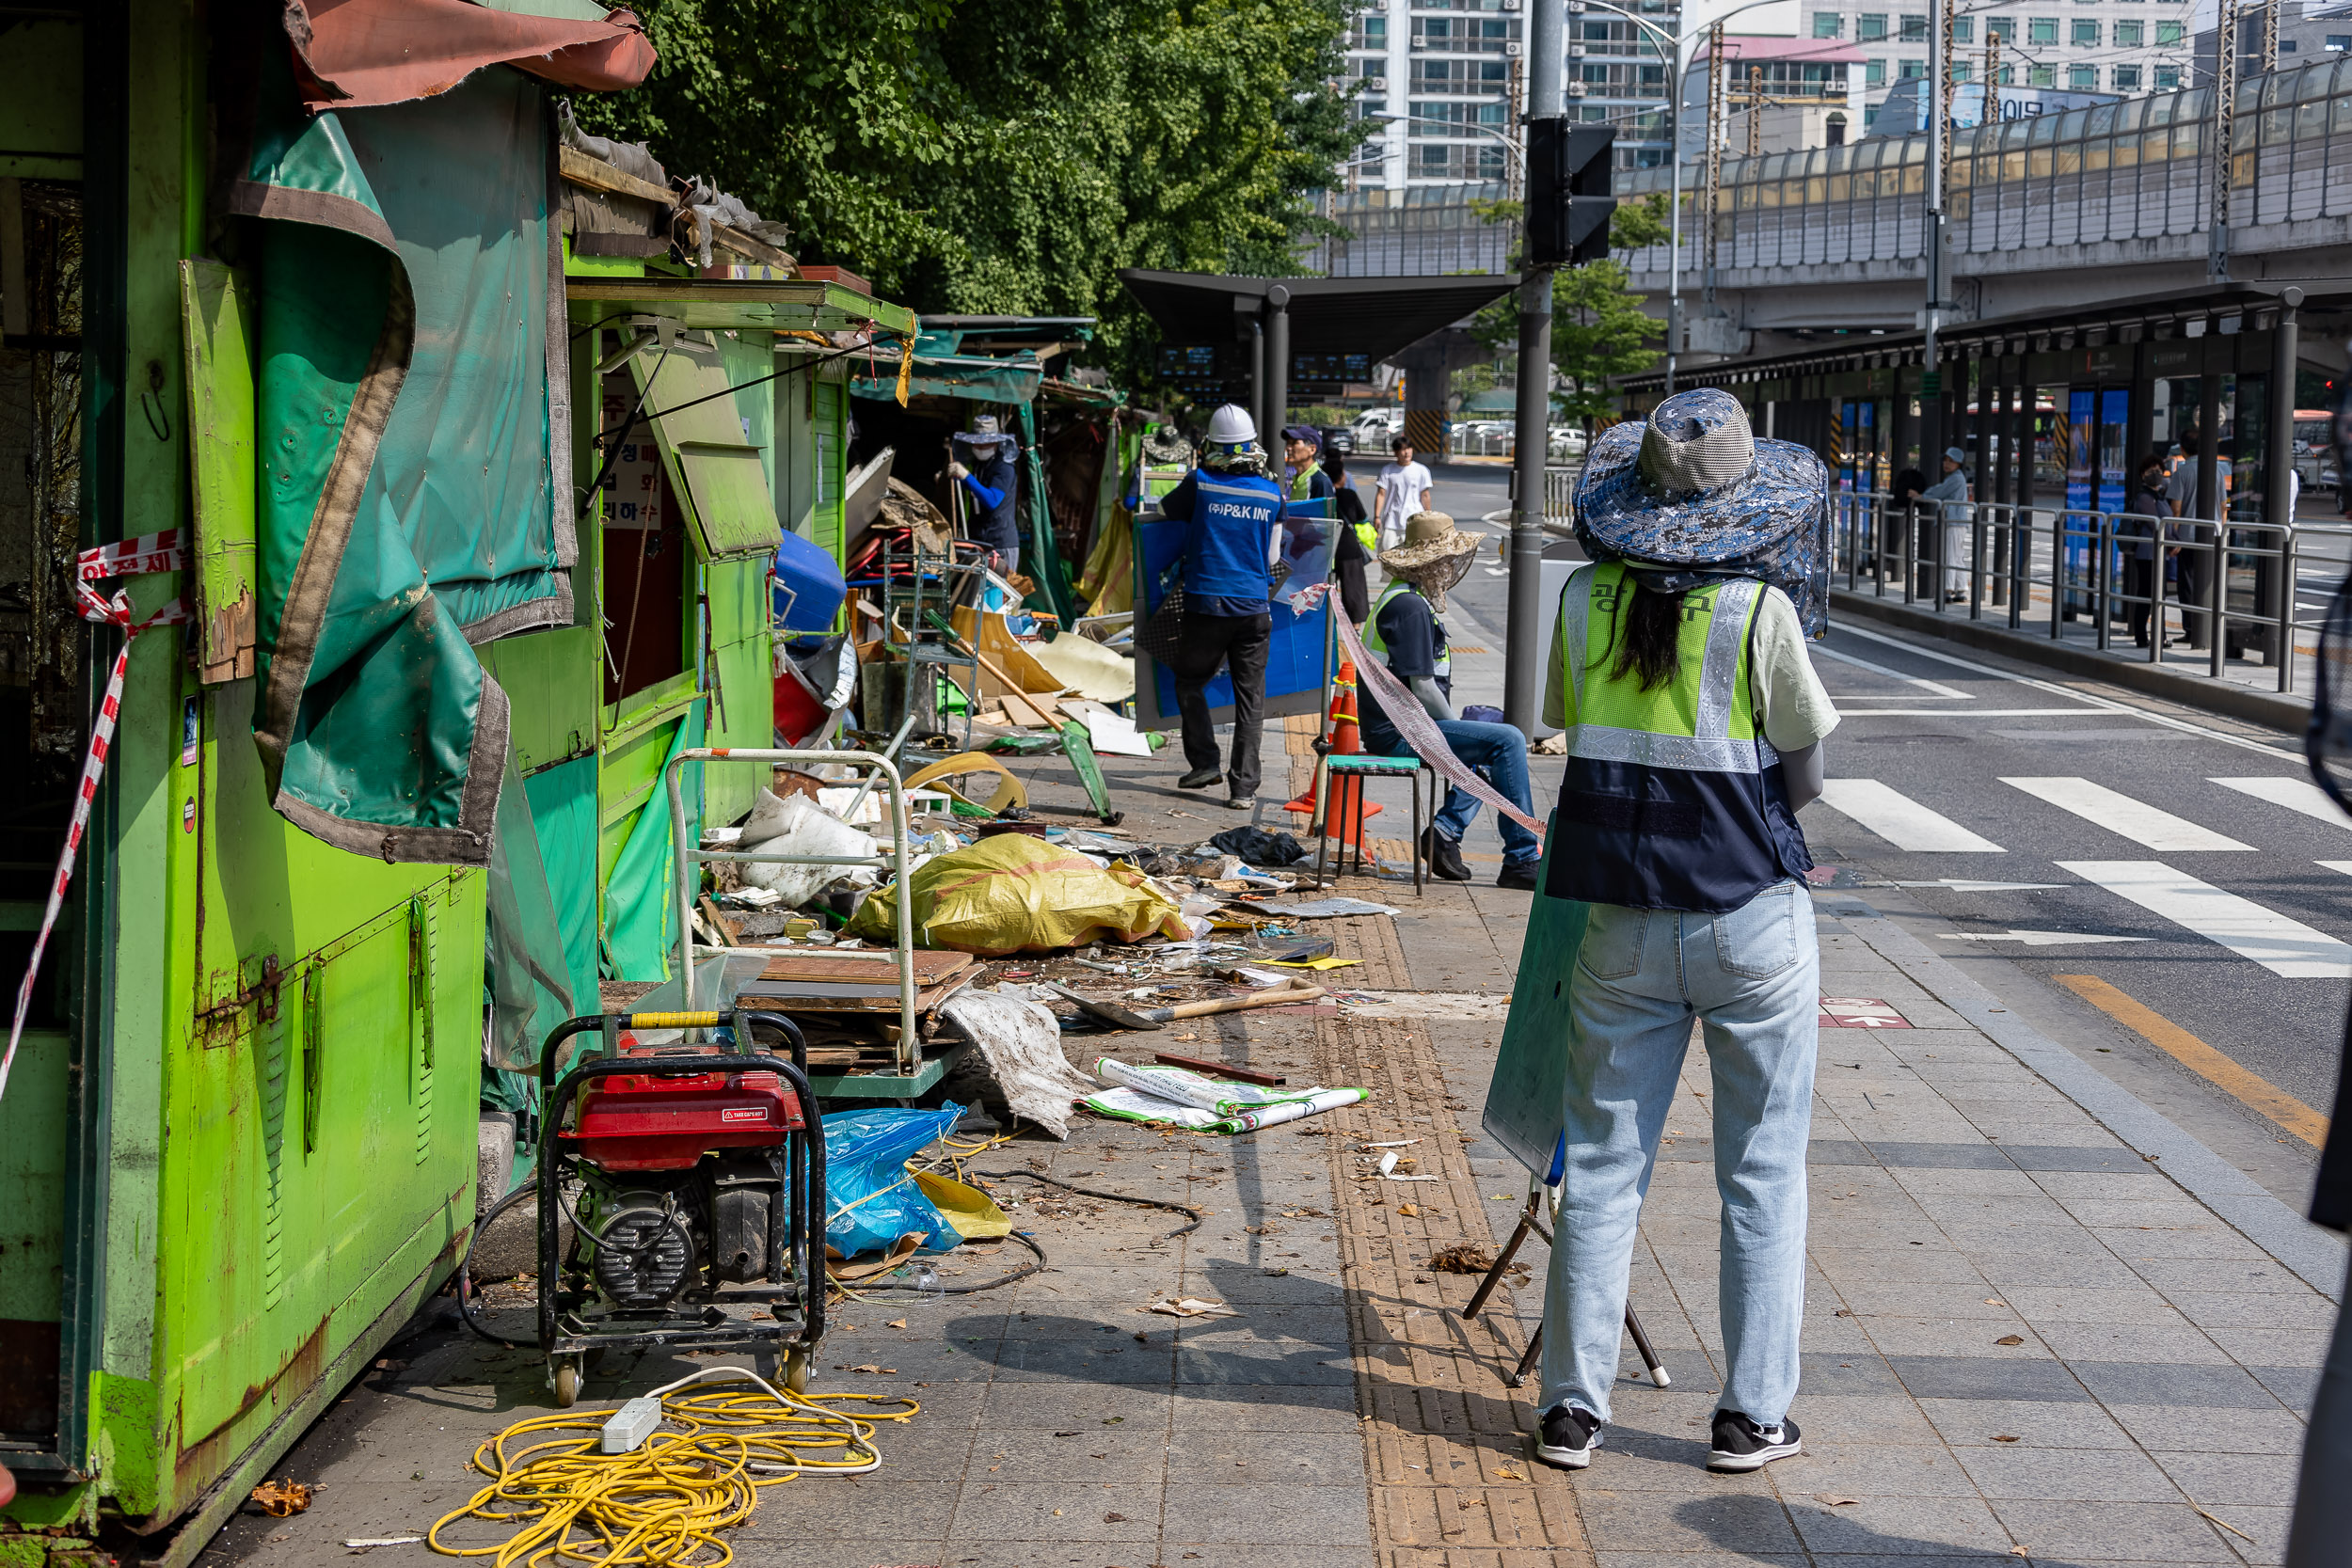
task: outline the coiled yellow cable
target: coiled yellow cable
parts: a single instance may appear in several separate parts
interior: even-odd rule
[[[742,1368],[711,1368],[658,1389],[665,1425],[631,1453],[600,1453],[601,1429],[612,1411],[574,1410],[525,1418],[478,1447],[470,1463],[492,1482],[433,1526],[427,1543],[444,1556],[493,1558],[497,1568],[563,1560],[607,1568],[725,1568],[734,1553],[719,1533],[747,1521],[757,1505],[757,1490],[798,1479],[803,1473],[864,1474],[880,1467],[881,1457],[870,1442],[878,1422],[908,1420],[920,1411],[917,1402],[888,1395],[833,1394],[802,1396],[783,1391]],[[445,1544],[441,1532],[467,1517],[518,1527],[505,1541],[481,1546]],[[569,1431],[581,1434],[508,1448],[533,1433]],[[850,1402],[900,1406],[852,1414],[828,1406]],[[719,1386],[683,1396],[676,1391],[705,1382]]]

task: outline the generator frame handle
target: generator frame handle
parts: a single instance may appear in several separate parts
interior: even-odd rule
[[[897,976],[899,988],[898,1065],[900,1074],[913,1075],[921,1066],[921,1048],[916,1027],[916,983],[912,955],[914,948],[911,892],[906,872],[910,861],[908,803],[898,769],[892,760],[875,752],[849,750],[723,748],[684,748],[667,762],[662,771],[669,800],[673,847],[674,894],[677,927],[675,953],[683,1002],[690,1010],[696,1005],[692,930],[693,903],[702,864],[715,862],[874,868],[893,875],[897,880],[895,906]],[[705,848],[691,843],[681,781],[684,766],[730,761],[789,765],[841,764],[869,768],[888,791],[891,831],[888,847],[871,856],[791,855]]]
[[[603,1076],[693,1076],[711,1072],[771,1071],[784,1079],[799,1096],[805,1126],[800,1133],[787,1132],[788,1197],[792,1223],[792,1268],[800,1304],[801,1334],[792,1349],[811,1354],[823,1336],[825,1293],[821,1227],[829,1212],[826,1196],[826,1156],[821,1116],[805,1070],[805,1043],[797,1023],[784,1014],[738,1008],[732,1012],[584,1015],[568,1020],[550,1033],[542,1048],[540,1134],[537,1169],[539,1275],[537,1285],[540,1343],[550,1348],[560,1341],[557,1298],[562,1268],[545,1266],[557,1256],[561,1202],[557,1180],[557,1155],[572,1095],[582,1083]],[[620,1028],[717,1027],[729,1022],[736,1029],[739,1051],[692,1055],[619,1056],[613,1048]],[[557,1080],[554,1066],[563,1040],[593,1030],[605,1036],[607,1053],[577,1064]],[[754,1022],[775,1026],[786,1036],[794,1059],[741,1051]],[[769,1257],[769,1282],[781,1284],[773,1247]],[[797,1144],[803,1171],[790,1171],[788,1154]]]

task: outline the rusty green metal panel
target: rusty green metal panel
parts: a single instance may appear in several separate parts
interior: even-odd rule
[[[190,259],[180,263],[188,400],[195,556],[197,663],[201,680],[212,683],[251,675],[255,670],[255,418],[252,291],[250,278],[218,262]]]

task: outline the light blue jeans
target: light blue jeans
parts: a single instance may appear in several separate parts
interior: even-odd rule
[[[1798,1384],[1807,1212],[1806,1164],[1819,1018],[1820,951],[1810,894],[1793,881],[1763,891],[1736,911],[1710,914],[1594,905],[1577,960],[1565,1113],[1566,1156],[1546,1304],[1543,1410],[1570,1403],[1606,1420],[1619,1364],[1629,1270],[1641,1207],[1686,1053],[1692,1016],[1701,1020],[1710,1069],[1714,1161],[1721,1203],[1719,1309],[1728,1371],[1719,1404],[1770,1427],[1786,1416]]]

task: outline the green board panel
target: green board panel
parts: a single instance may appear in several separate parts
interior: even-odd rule
[[[666,353],[651,346],[630,359],[631,372],[641,388],[647,390],[647,408],[674,485],[686,502],[704,560],[772,553],[780,542],[780,531],[767,481],[767,458],[751,437],[748,418],[737,409],[740,394],[733,392],[726,352],[689,336],[678,339]]]
[[[838,377],[826,379],[827,367],[813,387],[811,500],[814,519],[812,539],[840,562],[843,557],[844,501],[847,473],[849,396],[846,382]]]
[[[63,1196],[67,1163],[65,1109],[69,1102],[67,1037],[60,1031],[28,1030],[23,1037],[5,1100],[0,1100],[0,1321],[56,1323],[61,1318]]]
[[[486,669],[509,696],[511,735],[518,767],[526,775],[595,751],[601,696],[599,678],[601,654],[595,626],[569,626],[502,639],[475,649]]]
[[[215,261],[190,260],[180,262],[187,383],[199,617],[197,662],[200,680],[213,683],[251,676],[255,670],[255,420],[251,284],[248,278]]]
[[[772,659],[767,604],[768,562],[764,558],[709,564],[703,573],[708,608],[713,699],[709,711],[710,746],[765,748],[773,745]],[[705,764],[706,821],[712,826],[735,823],[749,812],[768,774],[768,764]]]

